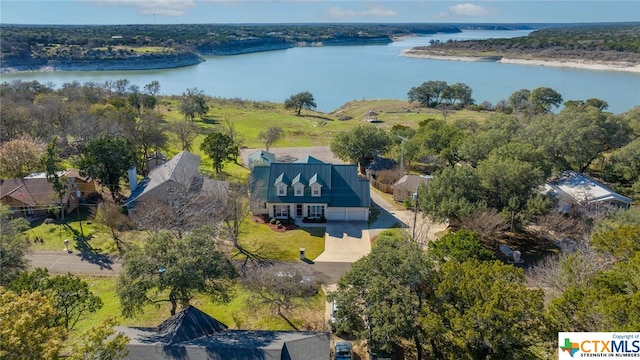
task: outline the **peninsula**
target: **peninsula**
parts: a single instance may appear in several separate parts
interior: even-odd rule
[[[640,24],[599,24],[595,25],[578,25],[537,30],[524,37],[515,38],[440,42],[434,41],[428,46],[417,47],[403,51],[402,56],[429,59],[463,61],[493,61],[503,63],[580,68],[585,69],[623,71],[640,73]]]
[[[58,70],[134,70],[157,69],[195,65],[203,61],[203,56],[224,56],[286,49],[294,47],[328,46],[373,45],[387,44],[402,36],[444,33],[457,33],[467,28],[480,29],[533,29],[532,25],[502,25],[490,24],[472,25],[438,24],[188,24],[162,25],[105,25],[99,26],[77,25],[29,25],[1,24],[0,29],[0,72]]]

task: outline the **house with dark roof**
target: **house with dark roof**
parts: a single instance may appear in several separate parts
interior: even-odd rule
[[[295,359],[316,360],[327,360],[330,355],[330,341],[328,332],[293,331],[229,330],[227,326],[191,305],[165,321],[155,328],[116,327],[116,330],[128,336],[130,340],[126,347],[129,352],[124,359],[129,360],[181,360],[185,359],[196,360],[291,360]]]
[[[207,178],[198,171],[200,160],[199,156],[183,150],[165,163],[158,166],[151,170],[147,176],[138,182],[137,177],[137,172],[135,167],[130,168],[128,172],[131,194],[125,203],[130,215],[135,214],[135,207],[142,202],[153,200],[160,200],[169,201],[181,196],[196,196],[200,194],[214,195],[219,201],[224,202],[228,195],[228,183]]]
[[[271,218],[281,219],[290,217],[295,219],[310,218],[324,218],[328,220],[349,221],[367,221],[369,216],[370,196],[369,181],[359,178],[357,164],[328,164],[309,156],[299,162],[291,163],[274,163],[269,166],[255,166],[252,171],[252,177],[250,189],[252,200],[252,212],[257,215],[267,215]]]
[[[419,188],[421,184],[425,186],[428,185],[433,176],[427,175],[422,176],[409,174],[404,174],[393,186],[393,199],[398,202],[404,201],[405,199],[414,200]]]
[[[45,173],[32,173],[23,178],[0,179],[0,203],[9,207],[12,212],[12,215],[17,217],[44,216],[48,213],[51,208],[62,206],[66,214],[75,210],[87,195],[96,191],[95,184],[92,178],[80,175],[79,170],[75,169],[69,169],[58,173],[58,176],[65,178],[68,183],[65,195],[63,197],[61,202],[53,188],[47,179]]]

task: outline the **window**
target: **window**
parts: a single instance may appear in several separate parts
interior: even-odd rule
[[[282,185],[278,185],[278,196],[282,196],[286,195],[286,185],[280,184]]]
[[[311,218],[319,218],[324,217],[324,206],[322,205],[310,205],[312,206],[308,206],[308,217]]]
[[[295,196],[303,196],[304,194],[304,187],[302,186],[295,186]]]
[[[274,217],[279,218],[288,217],[289,215],[289,206],[287,205],[274,205]]]
[[[312,195],[313,197],[317,197],[321,196],[321,187],[317,185],[313,185],[315,186],[312,186]]]
[[[176,188],[174,187],[167,187],[167,191],[168,193],[172,193],[176,192]]]

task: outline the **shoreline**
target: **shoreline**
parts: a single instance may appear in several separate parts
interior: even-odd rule
[[[609,62],[605,63],[592,61],[553,60],[535,59],[522,59],[503,57],[498,60],[487,60],[487,57],[459,56],[436,55],[411,52],[413,49],[407,49],[402,51],[401,56],[416,58],[436,60],[461,61],[474,62],[486,62],[488,61],[507,64],[560,67],[590,70],[607,71],[623,71],[627,72],[640,73],[640,64],[630,64],[622,62],[618,63]]]

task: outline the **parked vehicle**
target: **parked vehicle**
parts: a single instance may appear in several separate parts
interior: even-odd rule
[[[340,341],[335,343],[335,360],[352,360],[353,358],[352,347],[350,342],[346,341]]]
[[[381,351],[375,350],[370,350],[369,353],[369,359],[372,360],[391,360],[391,355],[387,353]]]

